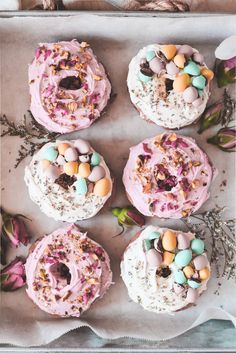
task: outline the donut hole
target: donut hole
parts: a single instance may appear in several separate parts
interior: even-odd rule
[[[81,81],[79,77],[73,76],[69,76],[62,79],[59,84],[59,87],[64,89],[67,90],[77,90],[81,88]]]
[[[69,268],[63,263],[57,262],[50,267],[50,271],[52,275],[55,279],[57,281],[57,285],[59,288],[63,288],[65,286],[70,284],[71,280],[71,274]]]

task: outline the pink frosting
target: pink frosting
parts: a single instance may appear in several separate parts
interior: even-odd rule
[[[110,269],[110,261],[108,255],[100,245],[86,236],[86,233],[81,233],[76,225],[71,225],[66,228],[61,228],[46,236],[36,244],[35,249],[29,255],[25,264],[27,285],[28,285],[27,292],[30,298],[43,310],[51,314],[62,316],[72,316],[79,317],[98,297],[102,297],[109,287],[112,280],[112,273]]]
[[[105,72],[104,68],[97,60],[92,50],[86,42],[78,43],[75,39],[70,42],[46,43],[41,43],[36,51],[35,57],[33,61],[29,66],[29,83],[31,98],[31,111],[37,121],[51,131],[65,133],[86,128],[90,126],[100,115],[106,105],[111,93],[111,86]],[[69,77],[75,77],[80,79],[80,89],[66,89],[59,86],[61,80]]]
[[[207,156],[196,144],[192,138],[181,136],[174,133],[164,133],[153,138],[149,138],[137,145],[131,148],[128,161],[124,170],[123,181],[130,200],[137,209],[143,214],[147,216],[156,216],[160,218],[170,218],[177,219],[188,216],[199,209],[209,196],[208,188],[214,176],[215,171],[210,162]]]

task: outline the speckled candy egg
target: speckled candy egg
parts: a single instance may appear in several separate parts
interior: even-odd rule
[[[170,62],[166,64],[166,70],[169,75],[174,76],[178,74],[180,70],[179,69],[172,60],[171,62],[170,60]]]
[[[174,91],[178,93],[182,92],[189,86],[190,82],[190,78],[188,74],[184,73],[185,74],[181,74],[174,79],[173,83],[173,87]]]
[[[193,54],[193,60],[198,63],[202,65],[204,61],[204,56],[201,54],[197,52]]]
[[[147,50],[146,56],[146,60],[149,62],[156,57],[156,55],[155,51],[151,50],[149,50],[148,52]]]
[[[194,107],[198,107],[202,105],[203,103],[203,99],[200,97],[198,98],[192,103]]]
[[[193,52],[193,48],[191,46],[187,45],[181,45],[181,46],[178,50],[178,54],[183,54],[186,55],[184,56],[188,58],[192,56]]]
[[[58,155],[58,152],[54,147],[50,146],[52,147],[48,147],[44,152],[44,158],[52,162],[53,161],[55,161]]]
[[[81,139],[77,139],[74,143],[74,148],[75,146],[78,150],[80,154],[87,154],[90,150],[90,144],[86,141]]]
[[[211,70],[205,67],[201,69],[201,75],[203,75],[206,79],[211,80],[214,78],[214,72]]]
[[[183,93],[183,97],[186,103],[191,103],[197,99],[198,97],[198,93],[197,89],[191,86],[187,88],[186,88]]]
[[[183,250],[178,253],[177,254],[175,257],[175,262],[178,267],[181,268],[186,266],[191,262],[192,258],[192,251],[188,249],[187,250]]]
[[[83,178],[79,178],[74,184],[74,185],[76,189],[76,193],[79,195],[86,195],[86,194],[88,190],[86,180]]]
[[[71,148],[67,148],[65,151],[64,155],[67,162],[74,161],[76,161],[78,158],[78,153],[76,148],[70,147]]]
[[[167,60],[171,60],[175,55],[177,50],[176,46],[172,44],[168,44],[170,45],[163,45],[161,48],[162,53],[164,54],[167,59]]]
[[[101,166],[95,166],[92,170],[92,171],[88,177],[88,179],[92,182],[96,182],[101,179],[106,175],[106,173],[103,167]]]
[[[207,267],[208,263],[207,257],[203,255],[200,255],[198,256],[193,259],[193,263],[195,267],[195,269],[199,271],[200,270],[201,270],[206,267]]]
[[[186,299],[187,302],[190,303],[195,303],[198,298],[199,294],[198,296],[198,292],[197,290],[190,287],[191,288],[188,288]]]
[[[188,279],[192,277],[194,274],[194,270],[191,266],[187,265],[189,266],[184,267],[183,271],[185,275]]]
[[[174,273],[174,277],[175,281],[179,284],[184,284],[187,280],[183,272],[181,271],[175,271]]]
[[[186,61],[184,54],[178,53],[174,58],[173,60],[176,66],[179,68],[183,69],[184,67],[184,65]]]
[[[179,285],[181,284],[175,283],[173,285],[174,292],[178,295],[181,295],[179,294],[183,293],[184,289],[184,286]]]
[[[100,164],[101,160],[101,156],[96,152],[94,152],[91,157],[91,164],[92,166],[96,166]]]
[[[204,249],[205,245],[203,240],[199,239],[193,239],[191,242],[191,248],[193,252],[197,255],[201,255],[204,251]]]
[[[161,234],[159,232],[155,231],[150,231],[152,232],[148,233],[148,239],[151,240],[159,240]]]
[[[166,230],[164,234],[162,240],[162,245],[164,249],[168,251],[172,251],[176,248],[177,244],[176,233],[170,230]]]
[[[57,146],[59,154],[64,156],[65,152],[70,146],[68,143],[61,143]]]
[[[149,267],[159,267],[161,265],[162,261],[162,257],[160,253],[158,253],[155,249],[151,249],[147,252],[146,256]]]
[[[72,176],[78,173],[78,162],[72,161],[70,162],[68,162],[64,164],[63,169],[66,174],[70,176]]]
[[[44,159],[40,161],[40,165],[42,169],[42,170],[46,170],[51,164],[49,160]]]
[[[187,65],[185,66],[184,71],[186,73],[192,76],[198,76],[200,73],[200,69],[198,65],[194,62],[193,61],[189,61]]]
[[[90,168],[90,164],[88,163],[81,163],[79,166],[78,172],[80,176],[81,177],[86,178],[90,175],[91,171]]]
[[[44,174],[45,172],[46,177],[52,181],[53,182],[59,177],[60,173],[60,169],[58,167],[51,165],[45,170]]]
[[[201,285],[202,284],[198,281],[191,279],[190,278],[187,282],[189,286],[190,287],[196,289],[200,287]]]
[[[200,90],[203,90],[206,84],[206,78],[204,76],[200,75],[198,76],[193,78],[192,83],[192,85]]]
[[[177,235],[177,237],[178,249],[183,250],[184,250],[190,247],[190,240],[188,236],[184,234],[181,233]]]
[[[96,182],[96,183],[94,187],[94,194],[98,196],[104,197],[105,196],[109,193],[111,189],[110,180],[106,178],[103,178]]]
[[[155,57],[149,62],[149,66],[154,73],[159,74],[160,72],[164,67],[163,63],[156,57]]]
[[[150,82],[148,81],[152,80],[152,76],[149,76],[145,75],[141,72],[139,72],[138,76],[140,81],[144,82],[145,83]]]
[[[199,276],[201,280],[207,280],[210,276],[210,271],[208,267],[206,267],[199,271]]]
[[[175,257],[175,254],[167,251],[164,251],[163,256],[163,262],[166,266],[170,265],[173,261]]]
[[[64,155],[59,154],[59,155],[56,160],[57,164],[61,166],[63,166],[66,162],[64,157],[62,156]]]
[[[90,158],[91,157],[87,154],[83,155],[80,155],[79,157],[79,161],[84,163],[89,162]]]

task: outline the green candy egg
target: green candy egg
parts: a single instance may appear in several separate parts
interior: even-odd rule
[[[200,287],[201,285],[202,284],[198,282],[193,280],[189,279],[187,282],[188,285],[192,288],[196,289]]]
[[[151,249],[151,241],[147,239],[144,239],[143,242],[145,250],[147,251]]]
[[[149,240],[153,240],[159,238],[160,237],[160,233],[158,232],[153,231],[148,234],[148,238]]]
[[[83,178],[79,178],[75,183],[76,193],[79,195],[86,195],[86,194],[88,190],[86,180]]]
[[[152,77],[144,75],[142,72],[139,72],[139,77],[140,81],[144,82],[145,83],[150,82],[148,81],[152,80]]]
[[[193,252],[197,255],[201,255],[204,251],[204,249],[205,245],[203,240],[199,239],[193,239],[191,242],[191,248]]]
[[[176,265],[180,268],[182,268],[186,266],[191,262],[192,258],[192,251],[190,249],[186,249],[186,250],[179,251],[175,257],[175,261]]]
[[[198,89],[198,93],[199,97],[202,97],[203,95],[203,90]]]
[[[187,65],[184,68],[184,72],[193,76],[198,76],[200,73],[200,69],[198,65],[194,62],[193,61],[189,61]]]
[[[96,166],[100,164],[101,160],[101,156],[96,152],[95,151],[92,155],[91,160],[91,164],[92,166]]]
[[[181,271],[175,271],[174,273],[174,277],[175,281],[179,284],[184,284],[187,280],[183,272]]]
[[[201,90],[203,90],[206,84],[206,78],[204,76],[200,75],[198,76],[193,78],[192,83],[193,86]]]
[[[149,51],[146,53],[146,58],[148,62],[152,60],[156,55],[155,51],[151,51],[153,50]]]
[[[53,161],[55,161],[58,155],[58,151],[53,147],[51,147],[53,146],[49,147],[45,150],[44,154],[44,158],[52,162]]]

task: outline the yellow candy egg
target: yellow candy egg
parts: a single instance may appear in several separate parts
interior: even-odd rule
[[[178,93],[182,92],[188,87],[190,83],[190,79],[189,75],[184,73],[184,74],[177,76],[173,82],[173,87],[174,91]]]
[[[71,146],[67,143],[62,143],[57,146],[59,154],[64,155],[65,151]]]
[[[94,194],[102,197],[107,195],[111,189],[111,184],[109,179],[105,178],[103,178],[96,182],[95,186],[94,187]]]
[[[173,60],[176,66],[182,69],[183,67],[184,69],[184,65],[186,61],[185,56],[182,54],[177,54],[174,58]]]
[[[184,267],[183,271],[185,275],[188,279],[192,277],[194,273],[194,270],[191,266],[187,265],[189,266]]]
[[[163,262],[165,265],[169,265],[173,262],[175,255],[176,254],[167,251],[164,251],[163,256]]]
[[[70,176],[72,176],[78,173],[78,162],[72,161],[65,163],[63,169],[66,174]]]
[[[199,271],[199,275],[201,280],[207,280],[210,276],[210,271],[208,267],[206,267]]]
[[[171,44],[169,45],[165,45],[161,47],[161,50],[167,59],[170,60],[175,56],[177,49],[175,45]]]
[[[78,171],[80,176],[84,178],[86,178],[90,175],[91,171],[90,168],[90,164],[88,163],[82,163],[79,165],[79,169]]]
[[[43,170],[46,170],[50,165],[51,164],[49,160],[43,159],[45,160],[42,160],[40,161],[40,165]]]
[[[211,70],[205,67],[201,69],[201,74],[210,81],[211,80],[212,80],[214,76],[214,72]]]
[[[162,245],[165,251],[166,250],[168,251],[172,251],[176,248],[177,242],[176,236],[175,232],[171,231],[172,230],[167,230],[164,234],[162,240]]]

